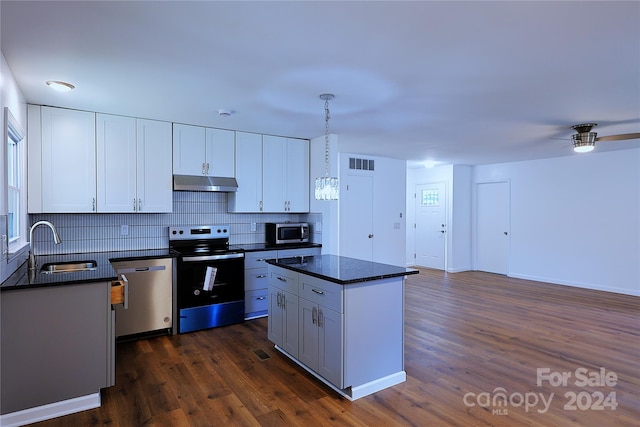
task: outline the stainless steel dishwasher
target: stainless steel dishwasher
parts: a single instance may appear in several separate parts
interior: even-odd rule
[[[124,275],[128,281],[128,309],[116,305],[115,322],[115,337],[132,336],[138,334],[163,333],[172,333],[174,324],[173,283],[173,258],[168,258],[111,262],[119,277]]]

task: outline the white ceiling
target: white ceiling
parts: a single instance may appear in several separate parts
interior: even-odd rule
[[[567,141],[549,138],[570,138],[572,125],[594,120],[599,136],[640,131],[640,1],[602,1],[445,1],[295,1],[105,2],[1,1],[1,49],[28,102],[277,135],[310,138],[324,135],[324,106],[320,93],[332,92],[330,130],[339,137],[341,151],[411,160],[431,159],[439,162],[470,165],[574,155]],[[47,79],[72,82],[77,88],[68,94],[55,93],[44,84]],[[596,151],[640,147],[640,140],[597,143]],[[227,119],[217,115],[221,108],[235,111]]]

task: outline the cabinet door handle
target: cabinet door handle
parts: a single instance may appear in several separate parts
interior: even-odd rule
[[[92,211],[96,211],[96,199],[95,196],[92,200]]]
[[[323,327],[324,322],[324,318],[322,310],[319,310],[318,315],[318,327]]]
[[[281,298],[281,294],[279,291],[277,294],[277,305],[278,307],[282,307]]]
[[[133,210],[135,213],[136,209],[136,200],[134,197],[133,202]]]
[[[324,292],[320,290],[314,289],[312,287],[312,292],[313,292],[320,295],[324,295]]]
[[[139,212],[142,211],[142,203],[140,197],[138,200],[138,210]]]
[[[312,312],[312,324],[317,324],[317,318],[318,312],[316,307],[313,307]]]

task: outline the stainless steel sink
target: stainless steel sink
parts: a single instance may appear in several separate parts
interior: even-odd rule
[[[42,266],[40,270],[42,274],[48,274],[70,272],[74,272],[95,270],[97,267],[97,262],[93,260],[88,260],[84,261],[76,261],[53,263],[47,263]]]

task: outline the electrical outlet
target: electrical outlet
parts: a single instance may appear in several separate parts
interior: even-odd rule
[[[252,232],[256,232],[257,230],[257,224],[254,222],[252,222],[251,225],[251,230]]]
[[[128,236],[129,232],[129,226],[127,225],[121,225],[120,231],[120,235],[123,236]]]

